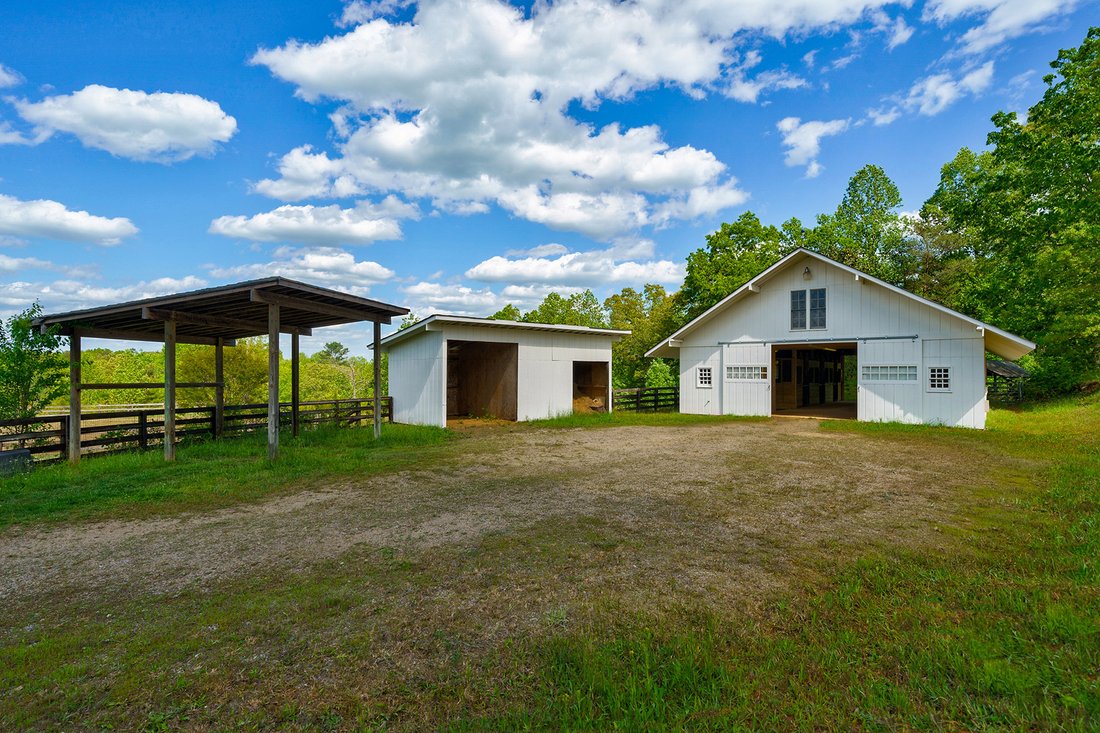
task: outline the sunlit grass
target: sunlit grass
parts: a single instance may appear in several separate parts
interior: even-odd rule
[[[27,474],[0,479],[0,527],[10,524],[89,517],[129,517],[156,511],[209,508],[262,498],[281,488],[343,475],[364,475],[394,468],[416,459],[418,450],[443,446],[450,436],[445,430],[423,426],[385,425],[380,439],[375,442],[371,428],[340,428],[328,426],[302,432],[298,438],[282,436],[278,460],[267,461],[266,433],[239,436],[219,441],[204,441],[179,447],[176,461],[167,464],[159,450],[88,457],[75,465],[63,463],[39,467]]]
[[[883,543],[852,562],[818,550],[813,583],[769,598],[760,614],[705,611],[675,593],[648,607],[602,596],[581,610],[551,606],[538,618],[543,634],[503,635],[491,650],[470,647],[493,622],[437,600],[435,616],[410,615],[401,598],[449,598],[464,583],[517,604],[539,592],[539,577],[566,571],[576,550],[629,553],[639,538],[616,526],[564,518],[508,534],[489,535],[475,545],[407,555],[398,548],[362,548],[305,572],[241,578],[163,598],[137,598],[100,607],[20,610],[0,638],[0,728],[66,727],[247,729],[668,730],[928,730],[1100,730],[1100,400],[1092,398],[993,413],[988,431],[843,422],[826,423],[824,428],[927,449],[963,450],[995,471],[999,460],[1015,459],[1027,472],[993,488],[959,488],[977,500],[962,509],[970,527],[919,553]],[[177,466],[166,467],[153,455],[122,456],[59,471],[87,491],[122,467],[176,489],[162,500],[206,507],[202,487],[224,479],[227,493],[262,492],[334,469],[327,463],[357,461],[355,470],[379,470],[470,443],[447,440],[445,431],[393,427],[379,445],[357,431],[307,434],[273,466],[262,460],[262,441],[188,447]],[[620,415],[547,422],[552,427],[677,423],[673,415]],[[102,499],[125,507],[129,489]],[[187,468],[205,477],[199,486],[186,479]],[[66,482],[40,485],[43,493]]]

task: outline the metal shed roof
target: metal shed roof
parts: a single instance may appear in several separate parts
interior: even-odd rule
[[[88,309],[45,315],[35,320],[34,324],[43,328],[60,325],[62,335],[79,335],[87,337],[164,342],[164,320],[174,320],[177,325],[177,340],[182,343],[212,344],[219,338],[229,341],[268,333],[268,304],[280,305],[280,330],[285,333],[310,334],[312,328],[364,321],[390,323],[393,317],[407,314],[409,309],[281,277],[266,278]]]
[[[571,325],[533,323],[455,315],[435,314],[424,319],[409,327],[391,334],[382,340],[381,344],[384,349],[424,331],[437,330],[442,326],[448,324],[481,327],[567,333],[577,335],[592,335],[609,336],[616,340],[631,333],[629,330],[602,329]]]
[[[1014,378],[1023,378],[1030,377],[1030,372],[1026,369],[1012,362],[997,360],[986,360],[986,366],[987,372],[1003,377]]]

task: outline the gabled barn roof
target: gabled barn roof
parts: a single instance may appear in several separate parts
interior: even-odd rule
[[[677,358],[681,340],[684,336],[758,290],[760,285],[781,271],[808,257],[834,266],[851,274],[855,277],[898,294],[941,312],[952,316],[983,331],[986,350],[1013,361],[1035,349],[1035,343],[958,312],[940,304],[917,295],[808,249],[798,248],[752,278],[746,283],[647,352],[646,357]]]
[[[456,315],[434,314],[409,327],[391,334],[380,341],[383,349],[425,331],[437,330],[438,326],[447,324],[473,326],[489,328],[502,328],[548,332],[556,332],[580,335],[594,335],[609,336],[616,340],[631,333],[629,330],[621,330],[594,328],[574,325],[534,323]]]

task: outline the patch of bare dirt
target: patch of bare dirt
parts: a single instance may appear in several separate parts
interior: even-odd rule
[[[252,573],[306,570],[358,548],[389,547],[428,557],[433,549],[474,551],[489,538],[531,536],[532,552],[554,549],[572,559],[561,572],[528,579],[545,599],[567,599],[602,590],[659,599],[673,593],[721,603],[736,598],[754,597],[788,581],[800,557],[885,542],[917,545],[942,541],[934,527],[951,521],[962,487],[982,484],[988,469],[972,455],[922,443],[815,430],[813,422],[778,421],[597,429],[469,429],[462,458],[406,471],[278,497],[262,504],[171,518],[82,524],[0,533],[0,603],[23,605],[49,595],[92,598],[173,593],[189,587],[205,587]],[[570,552],[580,523],[591,521],[609,550]]]

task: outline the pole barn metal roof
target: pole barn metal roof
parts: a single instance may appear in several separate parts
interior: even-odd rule
[[[272,277],[93,308],[42,316],[33,323],[43,329],[59,325],[61,335],[159,342],[164,342],[163,322],[174,321],[177,325],[177,341],[181,343],[214,344],[218,338],[231,342],[237,339],[268,334],[268,304],[280,305],[280,332],[309,336],[313,328],[365,321],[387,324],[410,311],[405,308],[281,277]]]

